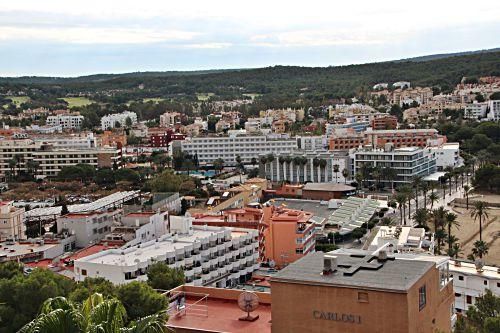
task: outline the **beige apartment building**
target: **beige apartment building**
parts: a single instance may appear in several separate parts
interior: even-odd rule
[[[35,172],[37,177],[56,176],[63,167],[82,163],[92,165],[96,167],[112,167],[116,161],[119,165],[121,153],[119,149],[113,148],[101,148],[97,147],[93,148],[78,149],[74,148],[57,148],[52,145],[41,142],[37,142],[30,139],[15,139],[0,141],[0,173],[5,175],[10,172],[17,173],[28,172],[31,167],[29,161],[35,161],[37,165]],[[11,164],[12,159],[16,161],[15,166]]]
[[[24,208],[18,208],[12,205],[13,202],[0,202],[0,241],[10,238],[17,240],[26,239],[26,227],[24,223],[24,215],[25,211]]]

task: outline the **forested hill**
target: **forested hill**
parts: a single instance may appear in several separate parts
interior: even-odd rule
[[[114,97],[124,93],[133,98],[146,97],[169,97],[181,95],[188,96],[201,92],[212,93],[222,98],[240,96],[245,93],[255,93],[286,100],[299,96],[305,100],[315,101],[332,98],[354,96],[368,89],[377,82],[411,81],[413,86],[420,85],[440,87],[443,91],[450,91],[464,76],[473,77],[492,75],[500,75],[500,52],[484,52],[425,61],[397,61],[344,66],[320,67],[278,66],[264,68],[217,71],[185,72],[158,72],[98,75],[74,78],[0,78],[0,90],[9,88],[20,89],[34,87],[54,96],[61,96],[82,92],[89,94],[111,91]]]

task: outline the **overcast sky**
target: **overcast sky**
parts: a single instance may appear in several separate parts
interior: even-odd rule
[[[276,65],[329,66],[390,60],[439,53],[444,53],[500,47],[500,0],[456,1],[423,0],[410,2],[398,0],[366,1],[355,0],[299,1],[254,0],[250,1],[232,0],[134,0],[61,0],[0,0],[0,76],[40,75],[65,76],[99,73],[258,67]]]

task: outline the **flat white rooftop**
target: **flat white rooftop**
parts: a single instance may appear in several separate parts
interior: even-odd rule
[[[220,233],[227,229],[218,228],[215,230],[203,230],[195,229],[192,235],[177,235],[177,238],[174,242],[174,236],[170,235],[160,238],[158,242],[152,241],[140,244],[140,247],[135,246],[127,249],[110,249],[75,261],[82,262],[118,266],[132,266],[140,262],[144,262],[149,259],[158,257],[163,255],[175,253],[175,249],[183,249],[197,241]],[[231,231],[231,238],[235,239],[248,234],[248,232],[240,231]]]

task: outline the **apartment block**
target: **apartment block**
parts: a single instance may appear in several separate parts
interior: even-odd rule
[[[250,279],[253,272],[259,268],[258,259],[258,230],[235,228],[228,228],[204,226],[200,227],[192,225],[192,216],[170,216],[170,233],[153,241],[142,243],[126,249],[111,249],[79,259],[75,261],[75,280],[82,281],[87,277],[102,277],[116,284],[122,284],[134,281],[147,281],[147,268],[154,262],[164,262],[172,268],[180,268],[184,270],[187,285],[203,286],[213,285],[219,287],[230,287]]]
[[[446,136],[439,135],[437,129],[419,129],[397,130],[370,130],[370,129],[364,132],[365,141],[365,145],[369,145],[375,147],[384,147],[387,143],[391,143],[395,148],[408,147],[420,147],[422,148],[428,146],[431,141],[434,144],[446,142]]]
[[[137,114],[134,112],[129,111],[125,111],[117,114],[113,114],[107,115],[101,118],[101,127],[103,131],[106,130],[115,128],[118,123],[120,127],[125,127],[127,119],[130,118],[131,122],[132,125],[137,123]]]
[[[24,222],[24,217],[25,209],[16,207],[13,204],[13,202],[4,201],[0,203],[0,242],[7,239],[16,240],[21,240],[26,239],[26,226]]]
[[[81,128],[83,121],[84,117],[80,115],[76,114],[77,115],[69,114],[63,114],[59,115],[54,115],[48,116],[46,120],[46,124],[50,126],[60,126],[64,129],[77,129]]]
[[[288,181],[294,183],[317,182],[327,182],[344,183],[346,180],[342,173],[344,169],[349,170],[349,165],[350,161],[347,152],[330,152],[325,150],[307,151],[298,150],[293,152],[279,152],[273,155],[274,157],[273,161],[268,161],[264,164],[260,165],[261,174],[265,174],[266,178],[274,182]]]
[[[373,130],[393,130],[397,128],[398,120],[396,116],[388,115],[384,116],[378,117],[372,119],[370,123],[371,126]]]
[[[435,153],[430,150],[416,147],[400,148],[395,149],[388,143],[384,149],[379,149],[363,148],[352,150],[350,154],[352,159],[353,174],[362,173],[362,169],[364,165],[368,165],[372,167],[391,168],[396,171],[396,177],[393,179],[380,179],[380,184],[390,188],[393,182],[395,188],[402,184],[409,183],[416,176],[428,176],[436,171],[436,158]],[[367,179],[367,182],[374,183],[376,179]]]
[[[499,121],[500,119],[500,100],[490,100],[488,103],[488,110],[489,108],[488,114],[487,116],[488,120]]]
[[[449,270],[454,282],[455,302],[455,312],[464,314],[468,308],[476,303],[476,298],[484,294],[487,289],[491,290],[494,295],[500,296],[500,272],[498,267],[483,265],[478,266],[474,263],[457,260],[450,260],[449,266]]]
[[[91,165],[96,167],[112,167],[115,163],[120,164],[120,159],[121,151],[114,148],[65,149],[55,147],[51,145],[29,139],[15,139],[13,140],[4,140],[0,141],[0,171],[3,175],[9,172],[28,172],[28,161],[34,161],[38,163],[36,171],[36,176],[56,176],[63,167],[82,163]],[[17,161],[16,167],[12,170],[8,162],[13,159]]]
[[[118,221],[121,214],[121,210],[106,210],[102,211],[95,211],[89,212],[71,213],[58,217],[56,221],[58,235],[64,231],[75,236],[75,245],[79,248],[83,248],[89,245],[94,244],[102,240],[111,231],[111,227]]]
[[[487,102],[481,103],[476,102],[474,103],[465,105],[464,116],[464,118],[468,119],[472,119],[479,120],[484,118],[487,116],[488,104]]]
[[[177,124],[180,123],[181,119],[181,114],[178,112],[171,111],[169,112],[165,112],[164,114],[160,115],[160,126],[163,127],[172,127]]]
[[[261,135],[229,135],[231,136],[209,137],[198,137],[188,138],[180,143],[181,150],[186,153],[198,156],[198,161],[202,164],[212,164],[215,160],[220,158],[224,160],[226,165],[234,165],[236,156],[240,156],[244,164],[250,164],[253,158],[257,158],[262,154],[276,154],[280,152],[291,152],[297,149],[297,140],[284,135],[271,135],[267,136]]]

